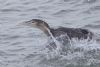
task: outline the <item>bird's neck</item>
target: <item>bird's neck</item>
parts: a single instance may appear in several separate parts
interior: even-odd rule
[[[45,27],[39,27],[39,29],[43,31],[46,35],[46,36],[50,37],[48,36],[52,36],[50,35],[51,31],[50,33],[51,30],[49,28]]]
[[[47,37],[51,36],[49,31],[47,30],[42,31],[47,35],[45,36],[49,36]]]

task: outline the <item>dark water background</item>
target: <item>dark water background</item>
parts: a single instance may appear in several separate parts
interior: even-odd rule
[[[85,50],[88,50],[88,52],[78,52],[71,54],[66,55],[68,56],[59,57],[55,57],[55,54],[51,55],[55,58],[51,58],[47,59],[49,55],[47,57],[46,51],[43,49],[47,40],[47,38],[40,30],[28,27],[22,26],[17,26],[18,23],[35,18],[39,18],[44,20],[52,27],[57,27],[62,26],[67,27],[71,27],[80,28],[78,27],[86,28],[96,33],[100,34],[100,0],[0,0],[0,67],[100,67],[100,44],[98,44],[94,42],[88,45],[84,43],[82,44],[76,44],[79,45],[85,48]]]

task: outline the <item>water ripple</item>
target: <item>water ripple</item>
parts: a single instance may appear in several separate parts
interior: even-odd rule
[[[4,9],[0,10],[2,12],[20,12],[22,10],[16,9]]]
[[[85,25],[84,28],[91,28],[96,29],[94,28],[98,29],[99,28],[100,30],[100,25]]]
[[[68,10],[60,10],[53,14],[53,15],[58,16],[63,16],[72,12],[75,12],[77,10],[66,9]]]
[[[84,0],[83,4],[84,3],[91,3],[89,4],[94,3],[98,0]]]
[[[17,49],[10,49],[7,51],[14,52],[19,52],[25,50],[25,48],[19,48]]]

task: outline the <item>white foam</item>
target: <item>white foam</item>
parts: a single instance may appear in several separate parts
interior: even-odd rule
[[[74,38],[69,42],[71,42],[70,45],[71,43],[70,50],[66,53],[68,54],[64,55],[60,54],[61,50],[60,52],[58,51],[57,52],[59,53],[55,53],[56,50],[54,51],[49,52],[48,55],[49,60],[50,58],[54,58],[58,56],[60,56],[64,58],[64,59],[71,60],[76,58],[77,57],[85,57],[85,53],[87,53],[87,52],[95,50],[95,51],[100,50],[100,45],[99,47],[100,44],[97,43],[96,40],[92,39],[91,41],[88,41],[88,39],[79,40],[75,38]],[[61,49],[62,46],[64,46],[59,43],[61,42],[59,42],[52,36],[54,39],[57,45],[59,44],[60,44],[59,49],[58,47],[57,50]],[[67,44],[66,43],[66,45],[67,45]],[[91,54],[90,53],[90,55],[91,55]],[[69,59],[69,57],[70,57],[70,58]]]

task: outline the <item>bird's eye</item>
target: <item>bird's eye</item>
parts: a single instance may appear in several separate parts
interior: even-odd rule
[[[34,23],[34,21],[31,22]]]

